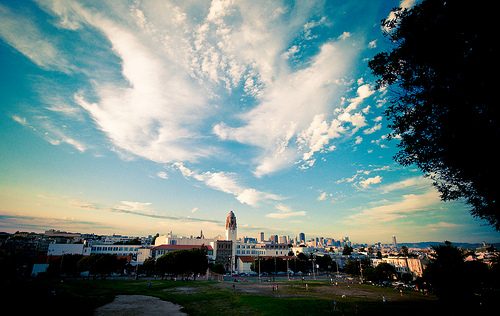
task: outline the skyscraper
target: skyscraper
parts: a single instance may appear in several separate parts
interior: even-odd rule
[[[264,232],[260,232],[258,236],[258,242],[260,243],[264,242],[264,237],[265,239],[264,234]]]
[[[396,236],[394,235],[393,234],[392,239],[393,247],[396,248],[397,248]]]
[[[298,238],[299,243],[304,243],[305,241],[305,234],[303,233],[299,233]]]

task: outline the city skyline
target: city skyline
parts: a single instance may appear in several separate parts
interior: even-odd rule
[[[471,217],[468,206],[460,201],[442,202],[432,183],[414,166],[404,167],[393,162],[399,139],[386,140],[389,131],[384,113],[392,93],[391,89],[374,90],[375,80],[366,64],[374,55],[390,48],[379,23],[397,6],[410,7],[419,1],[318,1],[288,2],[202,1],[186,2],[164,1],[21,1],[0,4],[0,64],[1,74],[0,133],[0,231],[42,231],[50,229],[108,234],[147,235],[172,231],[188,236],[203,230],[206,237],[224,233],[226,213],[233,211],[238,219],[238,235],[256,237],[262,231],[280,236],[349,236],[352,243],[390,243],[394,234],[400,243],[424,241],[500,242],[500,234],[485,222]]]

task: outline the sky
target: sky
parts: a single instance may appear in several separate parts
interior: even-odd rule
[[[178,236],[224,235],[226,215],[232,210],[236,214],[239,236],[257,237],[258,232],[294,237],[301,232],[310,237],[348,238],[355,243],[390,243],[394,234],[399,242],[439,241],[472,242],[500,242],[500,234],[469,214],[467,205],[459,201],[442,202],[431,181],[414,166],[404,167],[394,162],[399,139],[387,140],[389,122],[383,113],[394,93],[389,89],[375,90],[375,79],[367,65],[376,53],[392,48],[381,30],[381,20],[390,17],[392,7],[411,7],[416,1],[359,0],[313,1],[129,1],[18,0],[0,2],[0,231],[42,231],[53,229],[71,232],[144,236],[172,232]]]

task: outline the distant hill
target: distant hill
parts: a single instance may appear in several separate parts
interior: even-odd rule
[[[398,247],[400,247],[404,245],[408,247],[409,248],[425,248],[430,247],[433,245],[438,245],[443,244],[444,246],[444,242],[419,242],[415,243],[398,243]],[[483,244],[481,243],[468,243],[452,242],[453,245],[460,248],[465,249],[470,249],[474,250],[475,249],[483,246]],[[491,245],[497,249],[497,250],[500,249],[500,243],[492,243]]]

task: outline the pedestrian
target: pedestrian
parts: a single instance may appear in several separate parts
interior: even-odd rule
[[[337,304],[335,300],[334,303],[334,310],[337,310]]]
[[[401,288],[400,291],[400,295],[403,296],[403,293]]]
[[[308,290],[308,284],[306,284],[305,288],[306,286],[306,290]]]
[[[148,284],[148,289],[151,289],[151,281],[149,281]]]
[[[384,295],[383,298],[383,303],[386,303],[386,299]]]

